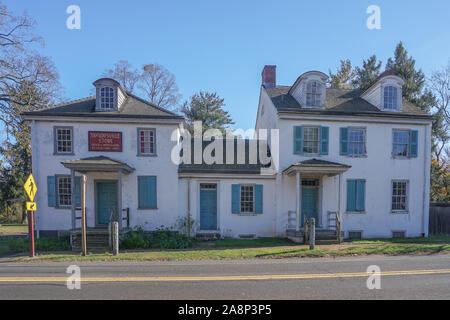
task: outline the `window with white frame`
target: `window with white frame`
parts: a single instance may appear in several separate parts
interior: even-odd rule
[[[393,156],[396,157],[407,157],[408,155],[409,139],[409,131],[407,130],[394,130],[393,133]]]
[[[393,86],[388,86],[384,87],[384,109],[393,110],[397,110],[398,108],[397,88]]]
[[[303,152],[306,153],[319,153],[319,149],[320,137],[319,127],[304,127],[303,130]]]
[[[114,98],[114,88],[110,87],[102,87],[100,90],[100,108],[104,110],[111,110],[115,109]]]
[[[241,208],[240,212],[243,213],[254,213],[255,211],[255,193],[254,186],[252,185],[241,185],[240,208]]]
[[[71,200],[71,180],[70,176],[57,176],[56,181],[57,179],[57,205],[61,207],[64,207],[71,206],[72,201]]]
[[[144,128],[140,128],[139,130],[138,128],[138,154],[141,155],[153,155],[156,153],[155,136],[155,129]]]
[[[348,155],[352,155],[357,156],[366,154],[366,130],[363,128],[348,128]]]
[[[309,81],[306,86],[306,106],[312,106],[310,107],[319,106],[319,104],[320,106],[322,85],[317,81]]]
[[[58,127],[54,129],[55,137],[55,153],[58,154],[72,154],[73,152],[73,129],[70,127]]]
[[[408,209],[408,181],[405,181],[397,180],[392,182],[392,211],[407,211]]]

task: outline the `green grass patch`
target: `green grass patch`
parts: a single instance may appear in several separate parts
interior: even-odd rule
[[[405,243],[403,244],[410,243],[450,243],[450,236],[433,236],[431,237],[425,238],[421,237],[413,238],[386,238],[374,239],[352,240],[347,241],[354,244],[374,244],[397,243]]]
[[[4,236],[20,234],[24,234],[28,233],[28,225],[18,224],[2,224],[0,227],[0,236]]]
[[[450,245],[446,244],[389,244],[385,245],[361,246],[350,247],[332,250],[320,248],[313,250],[303,247],[282,248],[277,247],[226,249],[210,249],[194,250],[190,249],[180,250],[150,251],[129,252],[123,251],[117,256],[112,255],[108,253],[96,254],[90,254],[85,257],[78,254],[39,254],[33,261],[51,261],[56,262],[79,261],[177,261],[200,260],[220,260],[243,259],[271,259],[292,258],[315,257],[354,256],[377,254],[392,255],[417,254],[433,254],[450,251]],[[21,258],[20,262],[27,259]]]
[[[288,239],[282,238],[269,238],[247,239],[229,239],[224,239],[215,241],[214,244],[215,247],[233,247],[237,248],[262,247],[285,246],[290,246],[295,244]]]
[[[45,238],[35,239],[35,250],[40,252],[63,251],[67,251],[71,249],[70,244],[69,237],[51,238]],[[12,239],[0,240],[0,253],[19,253],[28,251],[28,238],[10,238]]]

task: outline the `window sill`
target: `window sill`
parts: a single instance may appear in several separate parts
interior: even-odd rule
[[[58,153],[54,152],[53,155],[56,156],[72,156],[76,154],[72,153]]]
[[[395,160],[407,160],[411,159],[411,157],[405,156],[392,156],[392,159]]]
[[[157,210],[158,208],[157,207],[151,208],[139,208],[138,206],[137,210]]]
[[[238,216],[258,216],[262,214],[263,213],[231,213]]]
[[[405,215],[409,214],[409,211],[403,210],[399,211],[391,211],[391,214],[397,215],[397,214],[401,215]]]
[[[349,214],[362,215],[366,214],[366,212],[364,211],[346,211],[345,214]]]
[[[157,157],[157,154],[138,154],[135,156],[140,157]]]
[[[368,157],[367,154],[357,155],[353,155],[347,154],[349,155],[343,155],[349,158],[366,158]]]

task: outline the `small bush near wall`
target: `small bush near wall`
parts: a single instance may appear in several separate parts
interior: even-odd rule
[[[172,231],[167,229],[161,229],[156,231],[150,232],[145,232],[142,228],[138,228],[135,230],[133,230],[128,233],[121,239],[120,248],[125,249],[181,249],[191,247],[195,240],[191,238],[176,231]]]

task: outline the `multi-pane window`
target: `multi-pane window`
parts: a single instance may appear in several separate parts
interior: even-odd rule
[[[409,136],[409,131],[407,130],[394,130],[393,133],[393,156],[396,157],[406,157],[408,156]]]
[[[396,110],[398,108],[397,99],[397,88],[393,86],[388,86],[384,88],[384,109]]]
[[[252,185],[241,185],[240,210],[241,213],[252,213],[256,210],[254,210],[255,198],[254,186]]]
[[[321,97],[321,85],[319,82],[315,81],[311,81],[307,83],[306,90],[306,106],[318,106],[320,105]]]
[[[348,131],[348,154],[351,155],[365,155],[366,153],[365,136],[365,129],[361,128],[349,128]]]
[[[138,129],[138,144],[139,152],[137,152],[141,155],[152,155],[156,153],[155,146],[155,129]]]
[[[304,127],[303,132],[303,152],[306,153],[319,153],[319,148],[320,136],[319,127]]]
[[[73,133],[72,128],[68,127],[63,127],[59,128],[55,128],[55,136],[56,142],[55,140],[56,153],[67,154],[73,153]]]
[[[110,87],[104,87],[100,89],[100,108],[102,109],[109,110],[114,109],[114,89]]]
[[[57,201],[58,206],[64,207],[65,206],[71,206],[71,180],[70,176],[58,176],[57,179]]]
[[[393,181],[392,184],[392,211],[406,211],[407,209],[408,195],[408,185],[407,181]]]

